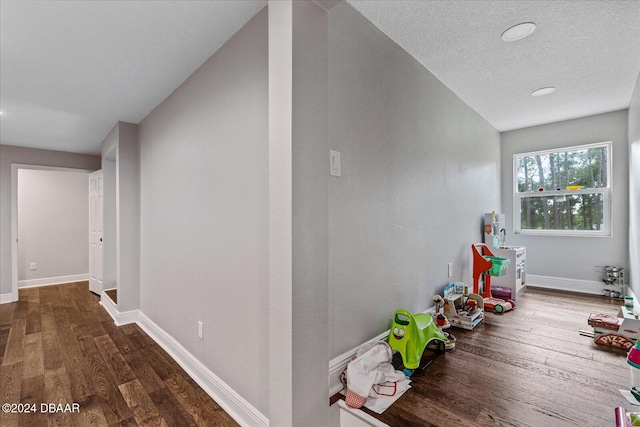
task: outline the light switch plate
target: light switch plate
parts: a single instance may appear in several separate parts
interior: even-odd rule
[[[198,329],[197,334],[198,332],[198,338],[202,340],[204,339],[203,328],[203,323],[202,321],[198,321]]]
[[[341,175],[341,153],[337,151],[331,150],[330,151],[330,175],[333,176],[340,177]]]

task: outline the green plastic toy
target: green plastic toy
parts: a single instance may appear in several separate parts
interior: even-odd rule
[[[425,313],[412,314],[405,310],[396,310],[389,335],[388,342],[392,350],[397,350],[401,355],[405,369],[412,370],[418,368],[425,348],[430,341],[434,339],[448,344],[449,341],[435,323],[430,315]]]

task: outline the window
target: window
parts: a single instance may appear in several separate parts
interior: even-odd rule
[[[601,143],[514,155],[514,231],[524,234],[573,235],[582,236],[611,236],[611,211],[611,142]]]

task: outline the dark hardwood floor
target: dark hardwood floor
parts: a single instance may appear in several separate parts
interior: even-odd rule
[[[88,291],[87,281],[69,284],[19,290],[19,302],[0,305],[0,404],[9,403],[36,404],[35,413],[0,413],[0,426],[158,426],[236,426],[236,422],[226,413],[181,369],[179,365],[136,325],[116,327],[106,311],[98,304],[99,298]],[[66,409],[64,405],[69,404],[69,412],[42,411],[41,403],[63,404],[53,409]],[[73,403],[79,404],[79,410],[74,412]]]
[[[629,374],[624,351],[596,346],[591,338],[579,335],[579,329],[590,329],[586,320],[590,312],[616,313],[621,302],[592,296],[569,294],[529,288],[518,300],[517,310],[500,315],[487,313],[485,320],[473,331],[451,328],[458,339],[456,349],[440,355],[430,354],[434,361],[423,374],[413,378],[412,388],[379,418],[390,426],[610,426],[614,424],[614,406],[632,408],[617,391],[628,386]],[[98,297],[90,293],[86,281],[72,284],[20,290],[20,302],[0,305],[0,403],[37,404],[36,413],[0,413],[0,426],[133,426],[137,425],[180,426],[224,426],[237,425],[175,362],[136,325],[117,327],[98,303]],[[80,404],[78,413],[42,413],[41,403]]]
[[[529,288],[517,300],[517,309],[502,315],[487,313],[484,321],[473,331],[451,328],[457,339],[456,349],[438,355],[434,353],[424,355],[434,359],[433,364],[413,380],[411,389],[390,408],[381,415],[370,413],[391,426],[538,426],[542,427],[571,426],[615,426],[614,408],[618,406],[634,409],[621,395],[618,390],[628,388],[630,376],[625,351],[597,346],[591,338],[579,335],[579,330],[593,330],[586,324],[590,312],[617,314],[621,301],[606,300],[602,297],[572,294]]]

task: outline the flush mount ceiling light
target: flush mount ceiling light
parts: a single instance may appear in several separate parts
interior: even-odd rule
[[[533,33],[536,27],[535,23],[529,22],[524,22],[511,27],[502,33],[501,37],[503,41],[508,42],[519,40],[524,38],[528,36]]]
[[[556,88],[554,87],[543,87],[532,92],[531,95],[534,96],[542,96],[550,94],[556,91]]]

